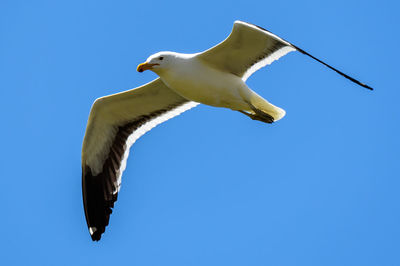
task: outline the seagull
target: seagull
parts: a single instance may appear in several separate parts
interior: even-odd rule
[[[83,143],[82,154],[82,183],[83,203],[88,229],[93,241],[98,241],[104,233],[120,189],[122,172],[125,170],[130,148],[134,142],[153,127],[194,107],[200,103],[216,107],[224,107],[241,113],[252,119],[267,123],[272,123],[281,119],[286,115],[284,110],[270,103],[247,86],[245,82],[254,72],[294,50],[310,57],[355,83],[370,90],[371,87],[349,76],[320,60],[294,45],[263,28],[246,22],[236,21],[229,36],[219,44],[201,53],[187,54],[172,52],[160,52],[153,55],[137,67],[138,72],[150,70],[157,74],[158,78],[146,84],[134,89],[96,99],[91,108]]]

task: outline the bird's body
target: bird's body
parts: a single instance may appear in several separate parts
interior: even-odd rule
[[[226,40],[202,53],[190,54],[183,54],[172,52],[161,52],[149,57],[146,62],[138,66],[138,71],[151,70],[160,76],[156,80],[135,89],[97,99],[91,109],[82,149],[82,184],[84,208],[89,231],[93,240],[99,240],[106,227],[120,188],[122,172],[125,168],[131,145],[146,132],[155,126],[201,103],[212,106],[228,108],[242,113],[255,120],[271,123],[284,117],[286,111],[273,105],[249,88],[245,82],[251,74],[288,53],[296,50],[313,58],[354,82],[364,87],[372,89],[312,56],[303,50],[260,27],[236,20],[232,32]]]
[[[265,101],[265,105],[268,105],[268,102],[260,97],[246,85],[242,78],[230,73],[221,71],[213,67],[209,67],[196,56],[198,54],[182,54],[169,52],[174,58],[174,64],[166,70],[161,71],[157,71],[162,81],[171,89],[186,99],[215,107],[222,107],[234,110],[251,111],[250,103],[256,98],[261,101]]]
[[[216,69],[208,67],[200,62],[200,61],[195,55],[189,56],[180,54],[176,54],[177,62],[169,69],[159,73],[160,78],[167,86],[180,95],[185,98],[194,101],[208,105],[218,107],[224,107],[239,110],[247,107],[241,95],[241,92],[246,86],[242,79],[232,74],[220,71]]]

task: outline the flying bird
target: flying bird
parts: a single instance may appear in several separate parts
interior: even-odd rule
[[[98,241],[105,230],[120,188],[122,174],[125,169],[130,147],[142,135],[157,125],[201,103],[212,106],[228,108],[241,113],[255,120],[270,123],[283,119],[285,110],[270,103],[247,86],[245,82],[249,76],[259,69],[269,64],[290,52],[297,51],[314,59],[359,85],[371,90],[373,89],[316,58],[298,47],[263,28],[246,22],[236,21],[230,35],[219,44],[201,53],[187,54],[172,52],[160,52],[153,55],[137,67],[137,71],[151,70],[160,77],[138,88],[96,99],[92,106],[88,121],[82,149],[82,184],[83,202],[88,229],[93,241]]]

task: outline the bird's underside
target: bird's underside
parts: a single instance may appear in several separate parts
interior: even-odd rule
[[[84,210],[89,231],[93,241],[98,241],[105,231],[120,188],[122,174],[125,169],[130,147],[139,138],[146,132],[155,126],[199,104],[189,97],[182,96],[179,91],[169,87],[163,80],[162,73],[158,79],[135,89],[97,99],[91,109],[82,148],[82,186]],[[292,51],[298,51],[322,63],[348,79],[368,89],[372,88],[352,78],[309,54],[303,50],[260,27],[248,23],[237,21],[227,39],[202,53],[196,54],[196,59],[205,66],[233,76],[240,79],[243,84],[252,73]],[[242,100],[247,104],[247,108],[236,110],[253,119],[267,123],[271,123],[282,118],[285,114],[284,110],[269,103],[260,96],[245,92]],[[168,56],[162,54],[157,59],[163,61],[141,64],[138,68],[139,72],[157,65],[162,67]]]

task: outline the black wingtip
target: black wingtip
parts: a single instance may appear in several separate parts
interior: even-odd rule
[[[106,179],[102,176],[102,173],[96,176],[93,176],[90,167],[85,166],[83,172],[82,187],[84,208],[87,224],[92,241],[99,241],[102,235],[105,231],[106,227],[109,223],[110,214],[112,213],[112,209],[117,198],[117,194],[107,197],[110,199],[105,199],[104,194],[104,189],[106,186],[104,183]]]
[[[331,69],[344,77],[357,84],[372,91],[373,90],[374,90],[373,88],[369,86],[342,72],[319,59],[310,54],[302,49],[292,44],[291,44],[295,49],[301,53],[310,57],[315,60]]]
[[[92,234],[91,233],[91,237],[92,241],[96,242],[100,240],[102,235],[101,229],[100,231],[97,231]]]
[[[362,86],[372,91],[375,90],[373,88],[365,84],[362,85]]]

